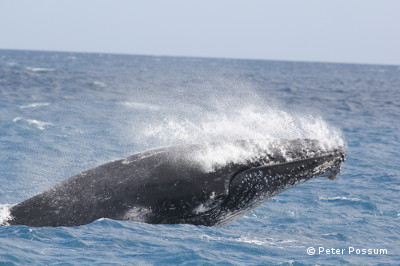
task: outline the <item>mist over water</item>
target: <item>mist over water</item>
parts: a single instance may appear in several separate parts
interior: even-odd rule
[[[261,146],[268,150],[279,140],[310,139],[317,140],[321,150],[330,150],[344,146],[345,142],[339,129],[328,123],[320,116],[314,116],[310,114],[289,112],[282,107],[272,104],[273,100],[265,100],[253,92],[245,98],[237,98],[217,96],[209,100],[214,103],[212,110],[207,109],[189,116],[185,115],[185,109],[176,104],[175,115],[169,115],[156,122],[149,122],[137,131],[135,140],[139,143],[152,143],[153,147],[192,144],[200,144],[208,146],[208,150],[197,157],[208,171],[214,170],[216,166],[220,167],[230,163],[244,162],[259,155]],[[235,145],[234,141],[249,141],[248,145]],[[212,143],[219,143],[218,147],[210,144]],[[285,149],[275,145],[275,148]]]
[[[245,140],[262,140],[271,141],[279,139],[292,139],[303,138],[316,139],[325,145],[330,147],[343,146],[344,142],[340,130],[329,124],[321,117],[315,117],[311,115],[301,114],[292,114],[284,110],[271,107],[259,107],[250,106],[246,107],[242,107],[232,110],[223,110],[213,113],[204,113],[198,116],[189,118],[175,117],[172,116],[164,118],[160,124],[148,125],[140,132],[139,140],[149,139],[165,145],[172,145],[194,143],[206,143],[218,141]]]

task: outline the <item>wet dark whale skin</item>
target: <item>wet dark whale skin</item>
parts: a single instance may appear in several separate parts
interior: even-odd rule
[[[340,167],[345,157],[344,148],[322,153],[317,156],[308,157],[302,154],[302,149],[309,144],[311,150],[315,147],[315,142],[307,140],[287,141],[293,148],[296,160],[286,161],[277,153],[270,154],[265,158],[245,163],[235,164],[231,163],[214,171],[204,171],[199,162],[193,159],[195,154],[203,149],[203,145],[192,145],[168,147],[137,154],[132,156],[107,163],[74,176],[35,196],[10,208],[11,219],[7,221],[9,225],[46,226],[77,226],[90,223],[100,218],[106,218],[120,220],[129,220],[157,224],[165,224],[184,223],[209,226],[225,224],[249,211],[276,194],[293,186],[318,176],[336,176],[340,171]]]

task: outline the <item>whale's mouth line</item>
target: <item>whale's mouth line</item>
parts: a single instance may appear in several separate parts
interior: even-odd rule
[[[255,167],[250,167],[250,169],[255,169],[272,166],[278,166],[288,164],[305,162],[311,160],[317,160],[322,159],[326,157],[330,157],[335,158],[336,156],[331,153],[327,153],[323,154],[319,154],[318,156],[312,157],[304,158],[297,160],[292,160],[284,162],[275,163],[267,164]],[[338,157],[337,157],[338,159],[340,158]],[[339,155],[341,154],[336,154]]]
[[[304,158],[298,160],[294,160],[285,162],[281,162],[268,164],[255,167],[248,167],[237,172],[230,178],[229,184],[228,195],[222,205],[226,205],[229,200],[232,186],[235,178],[244,172],[250,170],[255,171],[260,170],[260,172],[268,169],[269,167],[274,168],[282,168],[284,167],[289,168],[295,165],[300,164],[304,171],[302,175],[301,173],[299,179],[300,183],[302,183],[310,179],[321,177],[326,177],[331,180],[334,180],[339,173],[341,169],[341,163],[345,161],[346,154],[344,150],[336,150],[333,152],[327,152],[314,157]],[[252,184],[250,189],[246,193],[248,194],[253,193],[257,193],[254,190],[257,184]],[[321,164],[319,164],[321,161],[326,161]],[[316,165],[314,166],[315,163],[320,165]],[[311,178],[304,178],[309,177]]]
[[[346,152],[343,150],[336,150],[332,152],[319,153],[317,156],[304,157],[299,159],[290,159],[286,161],[282,162],[283,161],[272,161],[268,163],[259,165],[256,165],[253,163],[255,166],[251,167],[252,166],[245,167],[236,172],[231,178],[230,183],[232,182],[233,178],[242,172],[250,169],[255,170],[262,169],[268,167],[287,165],[304,162],[305,163],[311,160],[320,160],[329,157],[332,159],[330,160],[336,164],[334,165],[340,165],[340,163],[344,162],[346,158]],[[251,161],[250,164],[252,164],[252,163]]]
[[[289,166],[293,164],[300,164],[304,161],[304,165],[309,164],[311,159],[314,163],[323,160],[330,160],[310,170],[316,172],[321,171],[321,173],[317,173],[313,178],[318,177],[326,177],[331,180],[334,180],[340,171],[341,163],[345,161],[346,153],[340,150],[338,150],[331,152],[322,153],[317,156],[284,162],[273,163],[257,166],[256,167],[244,166],[237,170],[230,178],[228,188],[228,192],[224,200],[223,200],[217,205],[203,212],[198,213],[194,213],[185,217],[185,220],[191,220],[195,224],[195,220],[203,218],[206,216],[220,215],[224,211],[228,211],[229,215],[224,219],[212,225],[221,225],[225,222],[234,219],[232,218],[241,215],[227,210],[223,210],[227,205],[229,203],[232,183],[235,177],[244,172],[250,170],[261,170],[270,167],[274,167]],[[257,185],[255,182],[242,198],[251,201],[252,196],[257,192],[255,188]],[[159,223],[165,223],[166,219],[162,219]],[[175,219],[179,220],[179,216],[176,216]],[[240,212],[246,211],[245,209]],[[173,217],[169,217],[170,220]]]

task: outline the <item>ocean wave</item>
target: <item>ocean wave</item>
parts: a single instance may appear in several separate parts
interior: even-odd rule
[[[369,211],[373,211],[377,209],[376,205],[371,202],[366,201],[358,198],[350,198],[342,196],[343,197],[338,196],[336,197],[320,197],[319,200],[329,202],[335,203],[341,206],[348,206]]]
[[[346,201],[359,202],[363,200],[356,198],[348,198],[343,196],[343,197],[338,196],[336,197],[319,197],[320,200],[325,201]]]
[[[27,105],[19,106],[20,109],[35,108],[39,107],[48,106],[51,104],[49,103],[45,103],[45,102],[43,103],[39,102],[37,103],[32,103]]]
[[[148,103],[142,102],[122,102],[121,104],[129,108],[131,108],[139,110],[159,111],[161,108],[160,106]]]
[[[49,72],[57,70],[53,68],[48,68],[32,67],[26,67],[26,69],[31,71],[34,72]]]
[[[297,241],[289,239],[285,239],[263,238],[257,238],[259,237],[249,235],[237,237],[228,237],[216,236],[205,234],[201,234],[200,238],[213,241],[224,242],[234,242],[252,244],[259,246],[270,246],[286,248],[289,246],[298,246]]]
[[[104,82],[98,81],[93,81],[92,84],[99,87],[104,87],[102,88],[106,87],[106,84]]]
[[[19,117],[17,117],[13,119],[13,122],[16,123],[20,121],[22,121],[37,128],[37,129],[42,130],[46,129],[46,127],[50,126],[54,125],[53,124],[49,122],[45,122],[33,119],[26,119]]]

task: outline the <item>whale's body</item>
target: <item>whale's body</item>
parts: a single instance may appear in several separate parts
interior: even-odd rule
[[[107,163],[74,176],[31,198],[10,208],[11,219],[6,224],[13,225],[42,226],[76,226],[90,223],[100,218],[127,220],[157,224],[185,223],[210,226],[224,224],[244,214],[278,193],[317,176],[335,177],[340,171],[341,164],[344,160],[345,152],[343,147],[331,149],[321,148],[317,140],[283,140],[267,146],[243,141],[228,144],[252,155],[242,160],[233,160],[217,164],[208,164],[207,155],[219,152],[225,147],[218,144],[206,145],[187,145],[156,149]]]

